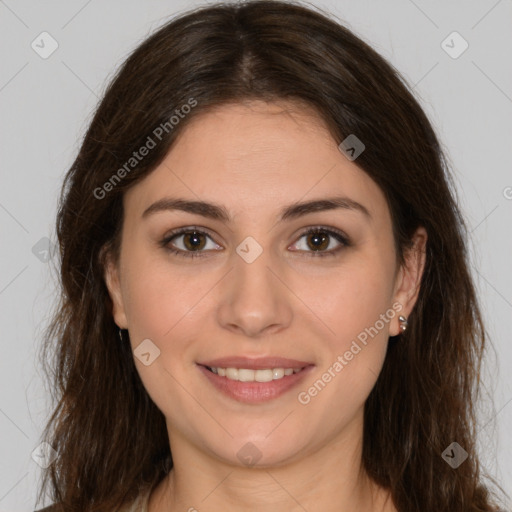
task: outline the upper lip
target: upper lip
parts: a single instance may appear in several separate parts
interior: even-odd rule
[[[249,358],[241,356],[231,356],[198,363],[203,366],[213,367],[247,369],[262,369],[285,368],[301,369],[301,368],[312,365],[313,363],[293,359],[278,357]]]

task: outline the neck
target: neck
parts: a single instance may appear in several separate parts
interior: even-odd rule
[[[220,460],[209,455],[180,436],[178,432],[170,432],[173,460],[173,468],[152,493],[150,498],[148,512],[200,511],[221,512],[239,511],[258,512],[280,509],[291,512],[318,511],[328,512],[395,511],[387,492],[369,479],[361,465],[362,443],[362,418],[358,418],[345,432],[325,441],[324,445],[304,452],[299,459],[296,454],[292,462],[282,462],[279,466],[259,467],[246,467]]]

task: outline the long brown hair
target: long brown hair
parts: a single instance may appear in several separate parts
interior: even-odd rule
[[[77,156],[66,175],[59,204],[56,227],[60,250],[61,301],[45,336],[43,365],[52,384],[55,407],[42,436],[59,455],[44,473],[39,496],[50,486],[50,498],[68,512],[111,512],[163,478],[173,466],[164,416],[149,397],[136,371],[129,339],[120,337],[112,316],[112,304],[103,278],[106,253],[118,257],[125,191],[147,176],[163,160],[175,140],[192,118],[222,104],[257,99],[294,101],[315,108],[338,144],[353,133],[367,146],[356,162],[383,190],[391,212],[397,255],[400,262],[417,226],[424,226],[428,234],[426,264],[417,302],[399,342],[389,344],[384,367],[365,405],[363,463],[371,479],[388,489],[399,512],[460,512],[496,510],[496,502],[481,474],[475,444],[475,405],[480,384],[480,369],[486,335],[468,263],[466,226],[457,205],[447,162],[432,126],[400,74],[368,45],[330,17],[308,6],[277,1],[251,1],[241,4],[214,4],[188,12],[163,25],[130,55],[110,83],[84,137]],[[441,455],[455,440],[470,456],[455,470]],[[143,146],[150,147],[145,157],[135,160],[133,153]]]

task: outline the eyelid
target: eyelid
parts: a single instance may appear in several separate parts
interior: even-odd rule
[[[350,238],[342,231],[335,227],[320,225],[314,225],[302,230],[296,237],[292,245],[296,243],[304,236],[313,233],[320,232],[324,232],[333,237],[342,245],[338,248],[327,251],[294,251],[299,253],[304,252],[309,255],[314,257],[333,256],[337,255],[343,248],[351,246]],[[192,232],[196,232],[205,235],[218,245],[210,231],[206,228],[195,226],[189,226],[178,228],[167,233],[159,243],[161,247],[177,255],[187,257],[204,257],[212,250],[204,251],[185,251],[181,249],[177,249],[169,248],[168,245],[172,239]]]

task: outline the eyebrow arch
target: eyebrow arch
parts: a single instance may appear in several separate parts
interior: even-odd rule
[[[227,209],[223,206],[215,203],[177,198],[166,197],[159,200],[150,205],[142,214],[142,218],[146,218],[151,215],[158,212],[177,210],[202,216],[211,219],[228,223],[232,221]],[[290,220],[298,218],[311,213],[336,209],[345,209],[362,213],[369,221],[373,218],[365,206],[347,197],[337,196],[303,202],[299,202],[293,203],[283,208],[280,212],[280,221]]]

